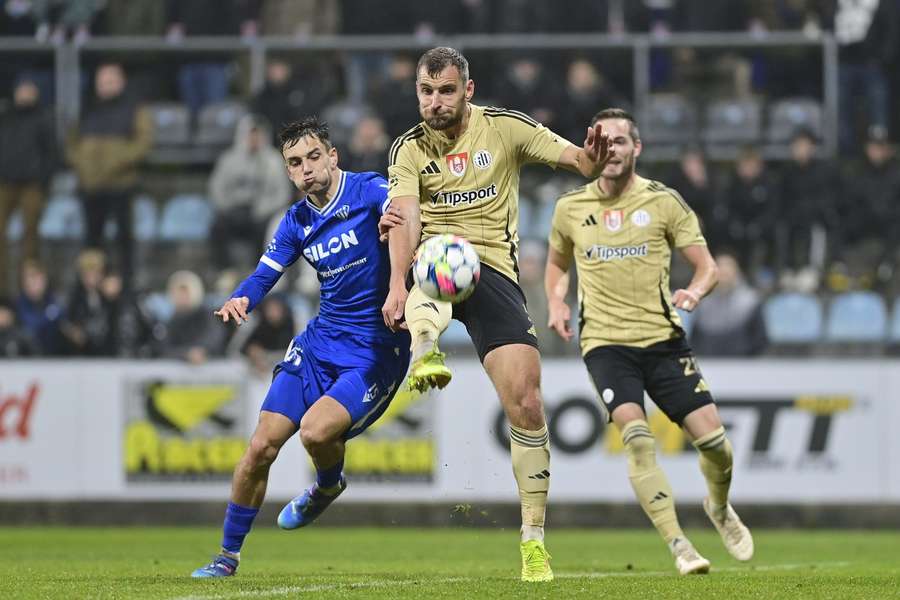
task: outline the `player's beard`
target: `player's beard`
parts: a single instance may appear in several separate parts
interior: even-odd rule
[[[622,162],[618,164],[619,168],[618,173],[612,174],[607,174],[605,168],[602,176],[603,178],[616,181],[630,178],[634,172],[635,158],[633,154],[622,157]]]
[[[447,111],[438,116],[433,114],[433,112],[431,118],[423,116],[427,125],[435,130],[445,130],[454,127],[460,123],[465,112],[465,105],[464,103],[454,111]]]

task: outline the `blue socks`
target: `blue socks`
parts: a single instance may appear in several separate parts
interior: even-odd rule
[[[223,529],[222,549],[232,554],[239,554],[245,538],[251,528],[254,519],[259,511],[259,509],[245,507],[229,502],[227,506]]]
[[[316,474],[316,482],[319,488],[334,488],[339,484],[344,463],[343,459],[333,466],[323,469],[317,469]]]

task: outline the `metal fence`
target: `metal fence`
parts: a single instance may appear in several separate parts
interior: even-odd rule
[[[621,35],[595,34],[486,34],[423,38],[409,35],[321,36],[305,38],[283,37],[262,37],[251,39],[232,37],[190,37],[174,43],[159,37],[98,37],[80,45],[69,43],[50,45],[23,38],[0,37],[0,57],[13,56],[12,66],[17,56],[52,54],[55,76],[57,126],[60,133],[79,115],[81,100],[80,85],[84,56],[95,53],[114,53],[119,58],[132,54],[158,53],[172,55],[227,54],[248,59],[250,92],[256,91],[264,85],[266,57],[271,52],[317,52],[416,51],[439,45],[453,46],[464,51],[492,51],[523,52],[572,50],[577,51],[611,49],[631,51],[633,71],[633,97],[639,120],[645,115],[650,94],[651,50],[658,48],[692,48],[732,50],[817,48],[821,52],[823,124],[822,152],[827,156],[835,156],[837,148],[838,86],[838,64],[837,45],[833,36],[826,33],[813,36],[798,32],[772,32],[763,34],[737,33],[695,33],[660,36],[631,34]]]

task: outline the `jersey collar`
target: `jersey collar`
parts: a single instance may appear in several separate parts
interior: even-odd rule
[[[341,170],[339,184],[337,190],[334,196],[323,208],[319,209],[307,196],[306,203],[315,213],[322,217],[327,216],[329,212],[333,209],[337,202],[341,198],[345,188],[346,178],[346,172],[342,171]]]

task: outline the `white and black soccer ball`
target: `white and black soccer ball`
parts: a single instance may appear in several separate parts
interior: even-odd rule
[[[456,303],[466,300],[473,292],[480,276],[480,259],[472,244],[463,238],[452,234],[443,234],[430,238],[421,244],[417,252],[413,272],[415,282],[425,294],[434,299]]]

